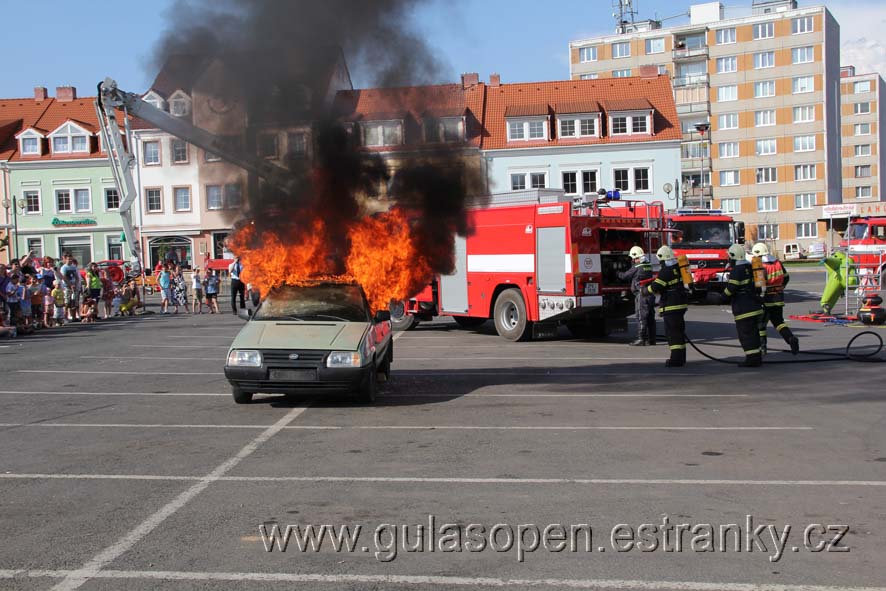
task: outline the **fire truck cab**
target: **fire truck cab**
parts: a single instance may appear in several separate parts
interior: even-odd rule
[[[841,247],[846,249],[859,268],[869,274],[875,274],[881,277],[881,286],[886,274],[886,217],[878,216],[876,217],[851,217],[846,231],[840,244]]]
[[[461,327],[476,327],[493,318],[498,335],[508,340],[517,341],[556,335],[558,325],[565,324],[576,337],[604,336],[608,331],[626,327],[626,317],[633,313],[633,300],[627,283],[618,279],[618,273],[632,266],[628,251],[637,244],[653,254],[666,240],[663,205],[617,200],[617,192],[590,202],[565,196],[561,190],[539,189],[490,196],[486,204],[469,210],[470,234],[466,237],[455,236],[455,273],[437,277],[422,293],[391,308],[396,329],[409,329],[419,320],[428,320],[436,316],[451,316]]]
[[[695,297],[704,298],[710,293],[721,293],[725,287],[726,279],[725,271],[729,261],[727,250],[733,243],[743,243],[745,231],[743,222],[737,221],[720,210],[708,209],[679,209],[667,215],[668,227],[680,231],[670,236],[672,248],[677,255],[685,254],[690,261],[693,278],[692,292]]]

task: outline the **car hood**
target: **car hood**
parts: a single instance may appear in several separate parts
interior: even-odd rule
[[[246,323],[232,344],[232,348],[241,349],[305,349],[328,350],[358,350],[360,342],[368,327],[368,323],[354,322],[269,321],[253,320]]]

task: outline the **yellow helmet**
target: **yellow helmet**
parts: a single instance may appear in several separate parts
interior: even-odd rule
[[[639,246],[634,246],[629,250],[629,255],[631,259],[637,259],[642,258],[645,254],[644,250]]]
[[[730,259],[737,261],[746,260],[746,251],[743,245],[739,244],[734,244],[728,248],[728,255]]]
[[[657,250],[656,256],[660,262],[661,261],[672,260],[676,258],[674,252],[670,247],[666,246],[662,246]]]
[[[753,256],[764,256],[769,255],[769,250],[765,243],[759,242],[753,246],[752,251]]]

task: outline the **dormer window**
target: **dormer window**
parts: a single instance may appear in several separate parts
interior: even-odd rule
[[[649,112],[634,112],[630,113],[622,113],[610,114],[609,121],[610,134],[614,136],[621,135],[647,135],[651,134],[651,118],[652,114]]]
[[[155,91],[151,91],[143,96],[143,100],[156,108],[161,110],[165,110],[165,104],[163,98],[159,95],[154,92]]]
[[[539,117],[531,119],[508,120],[508,141],[531,141],[544,140],[548,139],[548,117]]]
[[[363,135],[363,144],[370,147],[391,146],[402,144],[402,121],[376,121],[368,122],[362,125]]]
[[[184,91],[178,90],[169,97],[169,111],[173,116],[182,117],[189,115],[190,111],[190,98]]]
[[[40,139],[37,137],[22,137],[21,140],[21,151],[23,155],[40,155]]]
[[[49,135],[51,142],[52,152],[61,154],[74,153],[89,153],[89,137],[90,133],[72,122],[68,122],[60,127]]]
[[[433,118],[425,119],[425,141],[428,143],[451,143],[463,141],[464,137],[464,121],[463,117],[444,117],[439,119]]]
[[[562,139],[577,138],[594,137],[599,137],[599,114],[558,114],[559,132],[559,137]]]

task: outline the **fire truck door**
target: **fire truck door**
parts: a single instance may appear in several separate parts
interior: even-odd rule
[[[537,277],[538,291],[562,293],[566,291],[566,283],[565,279],[566,271],[565,265],[566,257],[565,243],[566,239],[566,227],[548,227],[546,228],[537,228]]]
[[[453,274],[441,276],[440,281],[440,303],[441,311],[464,314],[468,312],[467,256],[466,237],[455,235],[455,269]]]

